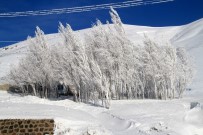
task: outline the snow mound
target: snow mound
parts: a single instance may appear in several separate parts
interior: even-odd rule
[[[184,118],[184,120],[190,125],[187,127],[188,133],[192,135],[193,134],[199,135],[203,134],[203,107],[198,106],[194,108],[187,112]]]
[[[186,120],[189,124],[190,123],[194,125],[194,124],[200,126],[198,127],[203,127],[203,108],[202,108],[199,106],[196,107],[192,109],[187,113],[185,117],[185,122]]]

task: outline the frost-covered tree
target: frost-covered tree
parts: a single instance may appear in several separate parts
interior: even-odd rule
[[[59,58],[61,62],[59,63],[63,64],[59,66],[61,69],[62,76],[61,77],[62,80],[65,85],[73,85],[77,87],[77,91],[74,91],[75,97],[78,93],[80,99],[80,96],[83,96],[81,90],[82,83],[84,84],[88,82],[90,78],[90,71],[88,63],[84,45],[80,40],[76,33],[71,29],[70,25],[66,24],[68,25],[65,27],[60,23],[59,28],[59,32],[61,35],[64,41],[62,47],[60,48],[58,53],[61,53]]]
[[[38,26],[35,33],[36,34],[35,38],[28,38],[29,46],[29,52],[26,57],[21,60],[18,66],[13,68],[10,73],[10,78],[12,83],[21,87],[22,92],[46,98],[57,96],[57,85],[60,84],[68,88],[73,93],[75,101],[99,103],[108,108],[110,105],[110,99],[142,99],[146,98],[157,99],[162,99],[175,98],[175,96],[181,97],[188,84],[191,82],[193,75],[193,66],[185,49],[183,48],[176,48],[169,44],[159,44],[147,38],[146,36],[142,45],[135,44],[129,40],[124,31],[121,20],[117,12],[112,7],[110,12],[112,24],[102,24],[102,22],[98,20],[94,26],[85,34],[82,36],[77,32],[73,31],[70,25],[65,26],[59,23],[59,34],[63,42],[58,45],[49,45],[42,31]]]
[[[124,32],[123,24],[116,10],[114,10],[111,6],[110,8],[110,13],[109,11],[111,18],[112,23],[113,21],[114,26],[117,31],[117,32],[121,33],[125,33]]]
[[[144,53],[144,57],[142,57],[144,62],[143,67],[144,65],[143,70],[145,71],[145,75],[146,81],[145,79],[146,84],[145,89],[147,90],[145,93],[146,97],[166,99],[167,98],[174,98],[175,83],[176,65],[176,58],[177,60],[176,52],[175,48],[170,45],[160,45],[154,42],[147,38],[146,39],[144,43],[145,45]]]
[[[29,54],[23,59],[21,61],[16,69],[11,70],[11,75],[10,73],[11,78],[15,78],[14,83],[23,87],[28,86],[26,87],[32,87],[34,95],[39,95],[47,98],[50,93],[50,91],[48,91],[51,86],[51,82],[53,77],[52,74],[52,68],[50,64],[51,58],[50,50],[48,45],[47,45],[43,31],[38,27],[37,27],[35,32],[36,36],[36,37],[32,39],[33,38],[28,37],[29,47]],[[39,86],[41,90],[39,92],[39,87],[38,89]],[[38,90],[37,92],[36,87]],[[15,71],[17,70],[18,72]]]
[[[182,97],[182,95],[186,88],[191,82],[193,78],[194,74],[194,71],[193,66],[194,68],[192,61],[190,57],[186,51],[186,49],[182,47],[180,47],[176,49],[177,51],[176,50],[177,58],[177,69],[176,82],[177,80],[176,89],[179,96],[180,97]]]

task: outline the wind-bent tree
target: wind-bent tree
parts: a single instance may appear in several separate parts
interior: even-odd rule
[[[10,73],[11,82],[15,85],[20,86],[23,93],[34,94],[32,95],[48,98],[57,96],[57,85],[60,84],[69,87],[70,91],[73,93],[75,101],[99,103],[108,108],[110,105],[110,99],[145,99],[143,98],[160,99],[175,98],[176,94],[181,97],[188,84],[191,82],[193,75],[193,67],[186,51],[184,48],[176,48],[169,44],[158,44],[146,37],[142,45],[135,45],[126,35],[120,18],[117,12],[112,7],[110,13],[113,24],[108,23],[104,25],[101,21],[97,20],[96,24],[85,34],[81,37],[79,33],[72,30],[71,26],[67,24],[66,27],[59,22],[59,34],[63,41],[63,42],[58,45],[54,45],[50,46],[47,41],[42,30],[38,26],[35,33],[36,34],[35,38],[28,38],[29,46],[29,52],[26,57],[21,60],[18,66],[13,68]]]

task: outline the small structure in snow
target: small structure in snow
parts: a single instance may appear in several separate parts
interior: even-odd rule
[[[190,109],[192,109],[198,106],[200,106],[200,103],[198,102],[191,102],[190,105]]]

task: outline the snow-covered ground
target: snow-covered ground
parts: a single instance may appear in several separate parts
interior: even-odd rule
[[[168,134],[173,135],[202,135],[203,131],[203,108],[199,107],[193,108],[195,109],[190,109],[190,101],[197,101],[195,98],[191,99],[187,98],[163,101],[155,100],[128,100],[112,101],[111,109],[107,109],[100,107],[82,103],[76,103],[70,100],[50,101],[46,99],[42,99],[35,97],[31,96],[21,97],[17,95],[12,95],[2,91],[0,94],[0,119],[7,118],[54,118],[58,127],[55,131],[57,135],[60,132],[67,132],[67,134],[82,134],[86,132],[93,133],[104,135],[112,134],[119,135],[130,135],[134,134],[139,135],[164,135]],[[203,103],[201,99],[200,101]]]
[[[128,25],[124,25],[126,33],[131,40],[136,43],[142,43],[144,34],[145,34],[156,41],[161,43],[166,40],[170,41],[173,46],[184,46],[195,60],[197,73],[194,80],[190,87],[192,90],[186,92],[184,98],[164,101],[156,100],[128,100],[112,101],[110,110],[100,107],[82,103],[76,103],[70,100],[52,101],[31,96],[22,97],[18,95],[12,95],[4,91],[0,91],[0,119],[5,118],[54,118],[58,126],[55,131],[57,135],[61,132],[69,134],[82,134],[87,133],[99,135],[99,134],[104,135],[112,134],[119,135],[166,135],[203,135],[203,69],[202,71],[203,63],[203,19],[202,19],[187,25],[181,26],[157,28],[141,26]],[[0,49],[0,83],[5,83],[4,78],[9,71],[10,67],[17,64],[19,59],[25,55],[27,51],[27,41],[8,46],[8,50]],[[50,44],[60,44],[61,41],[58,34],[51,34],[46,36]],[[202,105],[198,107],[190,109],[190,102],[198,102]],[[89,30],[88,29],[79,31],[80,35]]]

